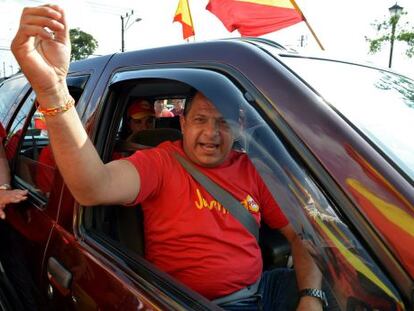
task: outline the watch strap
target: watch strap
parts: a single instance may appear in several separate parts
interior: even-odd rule
[[[299,292],[299,297],[307,296],[314,297],[320,299],[324,307],[328,307],[328,303],[325,292],[323,290],[319,289],[309,288],[305,288]]]

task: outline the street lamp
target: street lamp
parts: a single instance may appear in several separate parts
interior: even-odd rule
[[[125,31],[131,27],[135,22],[138,22],[142,20],[142,18],[137,18],[133,20],[131,20],[131,18],[134,14],[134,12],[132,9],[130,12],[126,12],[125,15],[121,15],[121,41],[121,52],[124,52],[125,50],[125,41],[124,37],[125,35]]]
[[[399,6],[396,2],[392,7],[388,8],[391,16],[390,22],[392,27],[391,31],[390,46],[389,69],[390,68],[391,68],[392,63],[393,49],[395,37],[395,34],[396,26],[399,20],[401,14],[403,10],[403,7]]]

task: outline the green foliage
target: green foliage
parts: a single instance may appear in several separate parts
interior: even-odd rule
[[[405,53],[410,58],[414,56],[414,28],[409,29],[410,26],[408,22],[402,23],[400,20],[401,17],[408,14],[404,12],[399,16],[392,16],[387,20],[380,22],[376,21],[372,25],[376,30],[378,37],[370,39],[372,38],[364,37],[369,44],[369,51],[372,55],[378,52],[382,49],[384,43],[391,42],[392,38],[391,32],[392,33],[393,26],[395,30],[394,40],[404,42],[408,45],[408,47]]]
[[[374,54],[375,53],[380,51],[384,42],[389,41],[389,36],[385,36],[375,39],[366,39],[369,41],[370,45],[369,47],[370,53]]]
[[[72,46],[71,57],[71,61],[84,59],[93,54],[97,47],[98,47],[98,43],[96,39],[91,35],[83,31],[78,28],[70,29],[69,34],[70,32],[71,48]]]
[[[409,47],[408,48],[406,51],[406,55],[411,58],[412,57],[414,56],[414,32],[409,32],[403,31],[397,36],[397,40],[401,41],[405,41]]]

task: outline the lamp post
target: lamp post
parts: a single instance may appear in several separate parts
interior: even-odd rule
[[[392,64],[393,49],[395,37],[395,34],[396,26],[399,20],[401,14],[403,10],[403,7],[399,6],[396,2],[392,7],[389,8],[389,10],[391,17],[390,21],[391,25],[391,29],[390,48],[389,67],[390,69]]]
[[[142,20],[142,18],[137,18],[133,20],[130,20],[133,15],[134,15],[134,11],[132,10],[128,12],[127,12],[123,15],[119,16],[121,17],[121,52],[124,52],[125,50],[125,31],[131,27],[135,22],[138,22]]]

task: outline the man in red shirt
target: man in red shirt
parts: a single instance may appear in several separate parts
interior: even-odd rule
[[[0,122],[0,218],[3,219],[6,217],[4,210],[7,204],[14,203],[18,203],[26,199],[27,199],[27,190],[17,190],[19,189],[12,190],[10,184],[10,172],[6,155],[3,145],[3,140],[7,137],[6,132],[4,128]]]
[[[271,197],[246,155],[232,151],[233,135],[226,121],[207,98],[198,93],[181,120],[183,140],[176,143],[167,143],[151,150],[138,152],[129,158],[103,163],[83,128],[65,83],[70,53],[70,44],[67,26],[63,10],[54,4],[24,9],[19,30],[12,43],[12,51],[36,93],[41,111],[57,111],[45,116],[58,167],[76,200],[83,205],[120,204],[142,203],[144,215],[147,258],[195,290],[213,300],[237,292],[250,284],[259,282],[262,267],[259,247],[254,237],[239,223],[212,197],[187,174],[171,155],[174,151],[179,153],[229,191],[237,199],[243,202],[258,224],[262,217],[271,227],[279,229],[290,242],[294,261],[298,289],[320,290],[322,276],[302,242]],[[283,303],[283,295],[275,294],[275,289],[282,289],[288,285],[285,277],[269,278],[265,275],[261,280],[258,291],[248,298],[249,302],[256,303],[257,293],[264,298],[265,310],[276,308]],[[321,300],[311,295],[304,295],[299,300],[296,310],[322,310]],[[188,183],[184,192],[164,191],[176,187],[177,182],[170,179],[173,174]],[[232,306],[225,306],[229,309],[241,309],[237,302]],[[33,37],[37,39],[38,53],[35,47]],[[53,35],[43,29],[46,27],[53,31]]]
[[[288,222],[249,160],[246,154],[231,150],[233,139],[230,129],[218,111],[200,92],[193,99],[191,107],[181,121],[183,141],[166,142],[153,149],[138,152],[127,159],[136,167],[142,182],[140,191],[133,204],[141,203],[144,214],[146,258],[187,285],[210,299],[214,299],[229,294],[254,283],[259,279],[262,271],[262,261],[260,249],[254,236],[247,231],[216,199],[193,179],[174,157],[174,153],[178,153],[196,165],[198,169],[228,191],[249,210],[259,224],[262,217],[271,227],[279,229],[287,226]],[[222,276],[217,280],[217,274]]]

